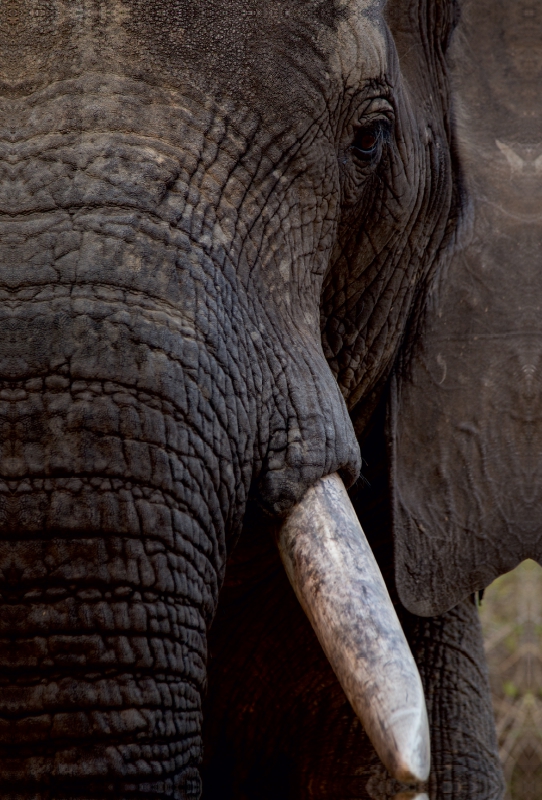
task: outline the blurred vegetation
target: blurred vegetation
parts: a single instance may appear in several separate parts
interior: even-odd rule
[[[533,561],[525,561],[512,572],[497,579],[485,592],[480,610],[489,669],[501,758],[508,787],[507,800],[541,800],[542,796],[542,568]]]

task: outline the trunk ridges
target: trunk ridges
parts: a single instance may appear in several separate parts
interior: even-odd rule
[[[70,371],[74,361],[66,360],[55,372],[18,381],[3,381],[0,393],[0,420],[4,432],[0,454],[0,589],[3,611],[0,623],[0,784],[4,796],[15,790],[20,798],[93,798],[137,796],[163,798],[199,797],[198,767],[201,756],[201,697],[206,681],[206,633],[217,602],[225,539],[223,512],[231,495],[231,478],[211,470],[218,460],[209,450],[230,437],[220,436],[221,423],[207,425],[207,442],[186,429],[186,408],[181,397],[169,397],[159,380],[153,391],[142,391],[124,363],[115,381],[75,379]]]
[[[174,545],[167,549],[158,537],[128,537],[71,532],[63,537],[46,532],[41,540],[30,536],[3,542],[0,564],[3,611],[0,627],[0,786],[3,792],[28,786],[29,798],[31,785],[48,787],[54,797],[130,796],[131,791],[149,797],[197,797],[199,789],[179,795],[175,786],[189,776],[195,783],[200,753],[201,693],[205,684],[206,634],[209,612],[214,606],[209,575],[213,568],[201,553],[201,530],[194,523],[192,534],[185,524],[182,533],[173,533]],[[189,546],[192,537],[198,546]]]
[[[227,248],[208,235],[205,211],[212,199],[199,189],[206,173],[203,168],[186,206],[191,177],[164,168],[147,194],[119,179],[112,190],[108,167],[115,173],[118,139],[111,153],[93,148],[94,172],[80,168],[77,184],[63,148],[57,162],[28,154],[36,183],[47,187],[40,199],[32,189],[24,163],[11,185],[25,188],[20,197],[0,197],[12,213],[0,251],[5,280],[0,300],[0,592],[4,610],[0,624],[0,794],[47,800],[140,796],[176,800],[200,796],[201,698],[206,682],[206,638],[225,568],[226,549],[237,533],[251,483],[261,477],[261,496],[272,508],[293,502],[316,477],[345,465],[356,471],[357,448],[340,395],[318,348],[283,331],[272,304],[250,299],[236,277]],[[146,162],[137,164],[137,146],[125,147],[124,156],[135,159],[132,178],[139,179],[162,158],[148,141]],[[40,133],[30,139],[38,151]]]

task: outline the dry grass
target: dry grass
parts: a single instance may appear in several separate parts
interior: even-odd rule
[[[485,593],[480,611],[484,631],[501,757],[508,786],[507,800],[541,800],[542,796],[542,568],[533,561],[526,561],[512,572],[496,580]]]

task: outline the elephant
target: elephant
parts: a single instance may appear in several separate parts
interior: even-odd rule
[[[483,587],[524,558],[542,558],[537,523],[538,286],[535,272],[539,111],[536,88],[538,8],[513,0],[168,0],[7,0],[0,5],[1,86],[0,277],[0,629],[0,794],[11,800],[160,800],[235,800],[417,797],[498,800],[503,791],[477,605]],[[329,540],[317,559],[318,500],[345,566],[321,592],[331,564]],[[350,595],[363,545],[374,594]],[[419,684],[425,695],[415,706],[420,728],[400,725]],[[413,740],[416,769],[399,762]],[[406,700],[387,716],[385,710],[404,687]],[[333,630],[317,616],[323,609],[338,621]],[[424,739],[427,720],[431,739],[431,773]]]

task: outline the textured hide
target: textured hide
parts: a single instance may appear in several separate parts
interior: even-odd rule
[[[463,3],[461,24],[454,36],[451,54],[453,99],[458,135],[457,148],[470,205],[448,269],[443,270],[429,296],[425,317],[415,323],[394,386],[391,408],[392,466],[397,583],[402,601],[412,612],[429,616],[449,609],[468,593],[479,590],[526,558],[542,560],[542,334],[540,256],[542,241],[542,107],[539,90],[542,71],[540,37],[542,30],[539,4],[484,0]]]
[[[0,0],[0,793],[7,800],[194,800],[202,795],[203,703],[208,693],[207,789],[225,800],[224,782],[213,783],[213,758],[234,796],[301,798],[384,796],[390,785],[288,586],[268,532],[320,477],[337,471],[350,487],[360,473],[360,440],[384,393],[409,320],[418,323],[426,290],[444,270],[440,254],[453,238],[459,205],[446,53],[457,13],[452,0]],[[494,787],[499,782],[478,627],[469,599],[456,611],[426,623],[407,619],[407,633],[422,669],[432,719],[435,791],[456,800],[477,785]],[[369,531],[389,579],[391,563],[388,522]],[[476,722],[476,747],[456,718],[457,709]],[[371,502],[354,490],[361,515]],[[472,782],[463,779],[465,764],[476,769]]]

